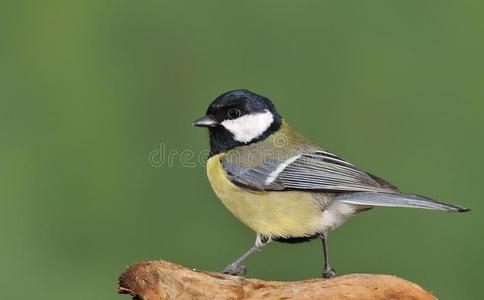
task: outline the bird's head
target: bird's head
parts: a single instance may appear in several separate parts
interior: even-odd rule
[[[244,89],[240,89],[224,93],[217,97],[210,105],[205,116],[199,119],[195,120],[192,124],[199,127],[208,127],[210,136],[211,151],[212,155],[233,149],[235,147],[261,141],[279,129],[281,125],[281,118],[271,101],[265,97],[256,94]]]

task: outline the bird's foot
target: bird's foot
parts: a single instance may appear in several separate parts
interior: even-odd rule
[[[225,267],[225,268],[223,271],[224,274],[227,274],[237,276],[245,276],[247,269],[244,265],[232,263]]]
[[[334,269],[329,266],[325,266],[323,270],[322,276],[324,277],[322,278],[331,278],[335,276],[336,274],[335,269]]]

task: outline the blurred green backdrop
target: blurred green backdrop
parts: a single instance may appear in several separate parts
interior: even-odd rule
[[[365,169],[387,179],[408,192],[423,194],[473,208],[469,214],[450,214],[418,210],[381,208],[357,216],[329,236],[332,260],[339,274],[362,272],[394,274],[412,280],[445,299],[476,299],[480,293],[484,257],[482,187],[484,99],[484,22],[482,1],[171,1],[2,1],[0,5],[0,158],[0,252],[2,299],[121,299],[116,294],[117,276],[130,264],[143,260],[164,258],[193,268],[220,270],[253,243],[254,234],[227,211],[212,192],[202,166],[188,167],[175,160],[172,166],[151,166],[148,157],[162,142],[167,150],[200,152],[208,148],[206,131],[191,127],[191,121],[204,113],[211,99],[226,90],[244,87],[272,98],[283,116],[300,132]],[[247,261],[249,276],[267,279],[293,280],[320,276],[322,262],[320,241],[295,245],[273,244]]]

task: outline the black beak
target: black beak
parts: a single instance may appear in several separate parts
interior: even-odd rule
[[[219,124],[218,123],[214,118],[208,115],[191,122],[193,126],[202,127],[214,127]]]

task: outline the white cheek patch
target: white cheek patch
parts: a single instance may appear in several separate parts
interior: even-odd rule
[[[270,111],[266,110],[264,112],[248,114],[233,120],[225,120],[220,124],[233,134],[235,140],[240,142],[247,143],[255,139],[260,136],[270,127],[274,120],[273,114]]]

